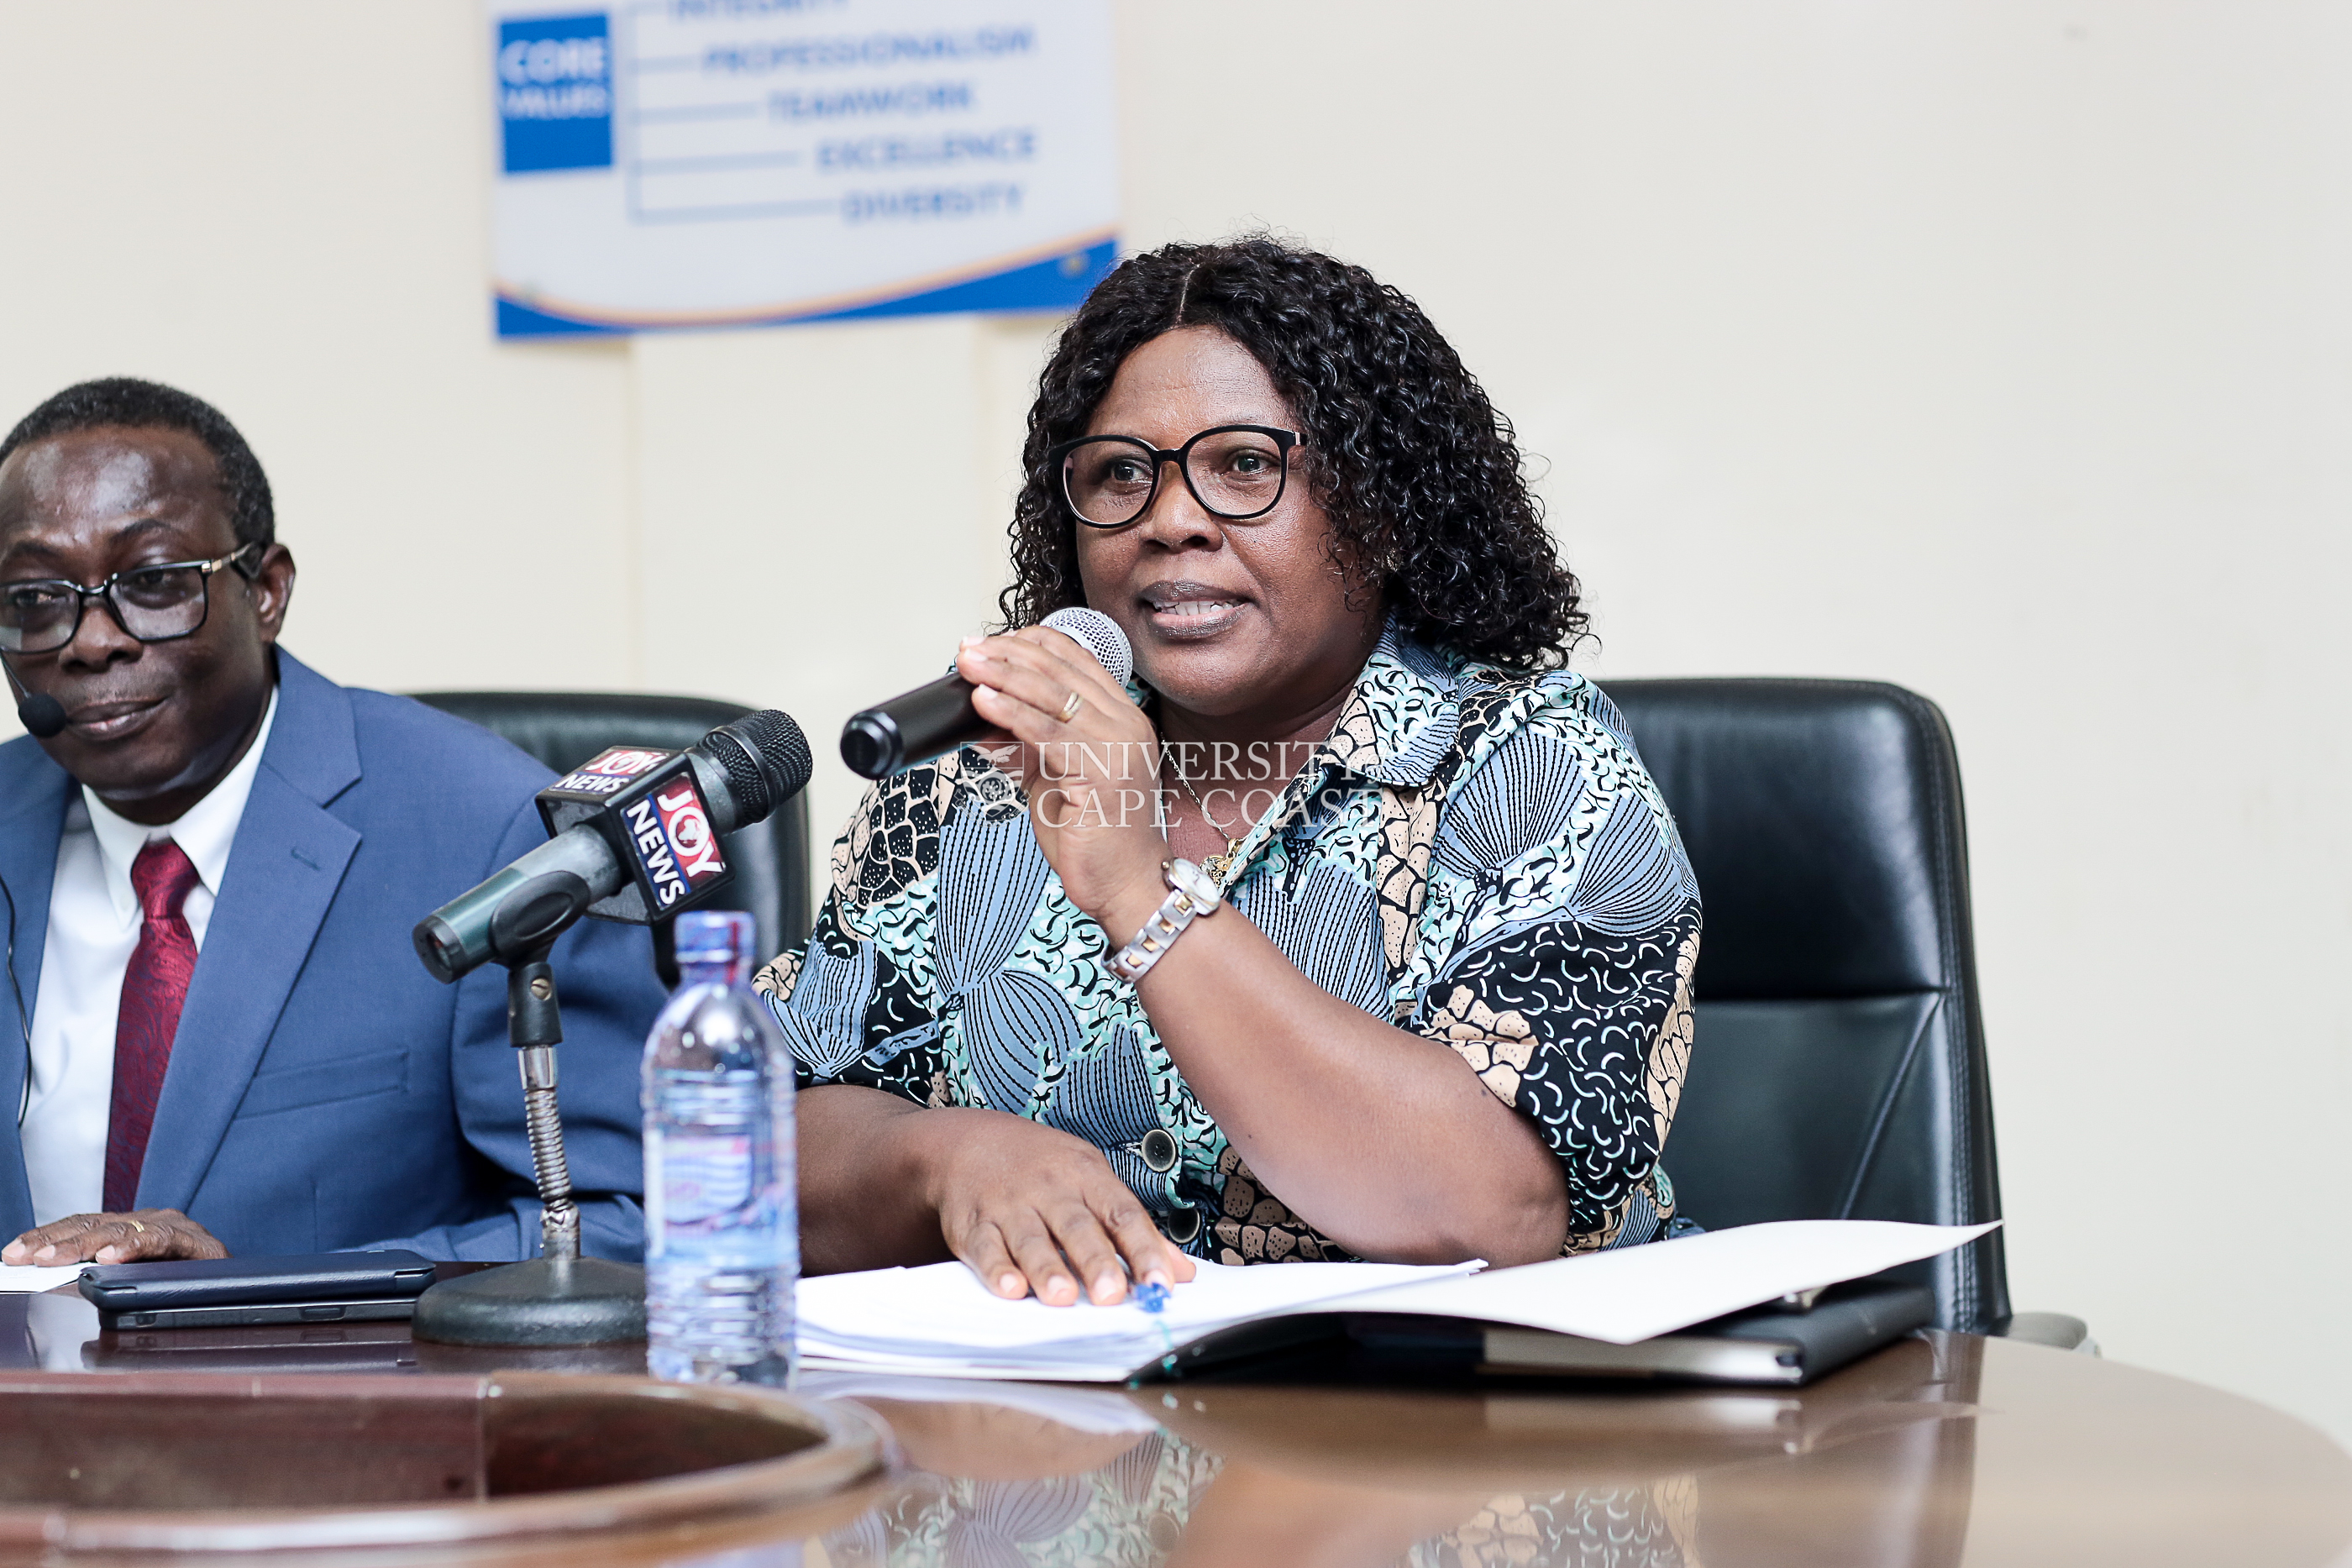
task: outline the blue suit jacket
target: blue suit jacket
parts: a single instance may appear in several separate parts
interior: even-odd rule
[[[445,1258],[510,1260],[535,1254],[541,1231],[515,1053],[507,1041],[503,969],[488,966],[452,987],[433,980],[412,949],[416,920],[545,839],[531,797],[551,775],[530,758],[489,733],[400,696],[338,687],[280,650],[278,710],[239,827],[184,1009],[142,1168],[138,1206],[183,1208],[237,1254],[298,1254],[383,1244]],[[563,1012],[560,1095],[587,1251],[633,1261],[642,1251],[638,1060],[661,997],[646,930],[588,920],[560,941],[552,956]],[[0,872],[16,904],[13,966],[29,1010],[37,1005],[55,858],[74,782],[28,737],[0,746]],[[0,1119],[0,1239],[34,1223],[14,1116]],[[0,1085],[16,1103],[28,1065],[11,997],[0,1000]]]

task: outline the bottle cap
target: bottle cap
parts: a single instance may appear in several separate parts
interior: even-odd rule
[[[747,912],[726,910],[697,910],[677,915],[674,925],[676,959],[683,980],[694,981],[717,979],[734,984],[748,981],[757,938],[753,916]]]

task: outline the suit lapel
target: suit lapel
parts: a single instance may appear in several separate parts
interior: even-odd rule
[[[5,1097],[0,1129],[0,1241],[31,1227],[33,1217],[16,1113],[26,1092],[28,1065],[25,1033],[37,1005],[58,839],[72,789],[71,779],[27,738],[0,748],[0,875],[15,903],[13,972],[23,998],[26,1020],[20,1029],[16,998],[0,976],[0,1097]],[[5,930],[6,904],[0,901],[0,931]]]
[[[184,1009],[156,1113],[139,1188],[139,1206],[185,1208],[205,1175],[307,958],[362,836],[324,808],[360,777],[349,696],[281,652],[278,714],[244,812]]]

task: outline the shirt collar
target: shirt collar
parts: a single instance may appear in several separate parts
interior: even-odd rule
[[[1404,631],[1391,614],[1318,757],[1318,765],[1339,767],[1378,782],[1409,789],[1425,785],[1459,733],[1461,687],[1481,669],[1448,651],[1422,643]],[[1125,688],[1131,701],[1145,706],[1152,697],[1139,675],[1131,675]]]
[[[1459,735],[1461,687],[1472,668],[1457,655],[1413,639],[1391,615],[1325,743],[1323,757],[1328,763],[1380,783],[1410,789],[1424,786]]]
[[[217,898],[233,843],[278,712],[278,693],[274,686],[258,731],[235,767],[207,794],[171,823],[152,826],[133,822],[113,811],[85,784],[80,792],[98,846],[108,892],[118,918],[129,922],[140,906],[131,882],[131,868],[139,852],[151,840],[170,839],[189,857],[207,894]]]

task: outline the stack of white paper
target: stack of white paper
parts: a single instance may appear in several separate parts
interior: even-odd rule
[[[0,1265],[0,1294],[43,1292],[74,1281],[86,1265],[79,1263],[58,1266]]]
[[[1481,1273],[1479,1262],[1437,1267],[1349,1263],[1295,1263],[1228,1268],[1202,1261],[1196,1280],[1173,1287],[1164,1312],[1152,1315],[1135,1303],[1056,1307],[992,1296],[961,1262],[811,1278],[799,1286],[800,1350],[805,1366],[955,1377],[1091,1382],[1120,1381],[1191,1341],[1236,1323],[1320,1312],[1407,1313],[1512,1324],[1627,1345],[1796,1292],[1864,1277],[1961,1246],[1994,1227],[1930,1227],[1886,1221],[1785,1221],[1723,1230],[1683,1239]]]
[[[1482,1264],[1424,1268],[1401,1265],[1303,1263],[1228,1268],[1202,1261],[1196,1280],[1174,1287],[1163,1313],[1150,1314],[1135,1302],[1058,1308],[992,1296],[961,1263],[813,1278],[801,1284],[799,1340],[804,1365],[824,1368],[965,1377],[1095,1382],[1121,1380],[1191,1341],[1234,1324],[1304,1313],[1339,1311],[1439,1316],[1514,1324],[1624,1345],[1787,1295],[1860,1277],[1951,1249],[1991,1229],[1872,1221],[1792,1221],[1729,1229],[1675,1241],[1472,1275]]]
[[[1427,1268],[1401,1265],[1316,1263],[1227,1267],[1202,1260],[1195,1280],[1175,1286],[1161,1314],[1148,1313],[1131,1299],[1119,1304],[1049,1307],[1033,1299],[1010,1301],[992,1295],[961,1262],[809,1278],[798,1287],[799,1343],[804,1366],[902,1372],[941,1376],[1116,1382],[1178,1345],[1219,1327],[1366,1290],[1465,1273],[1478,1263]]]

